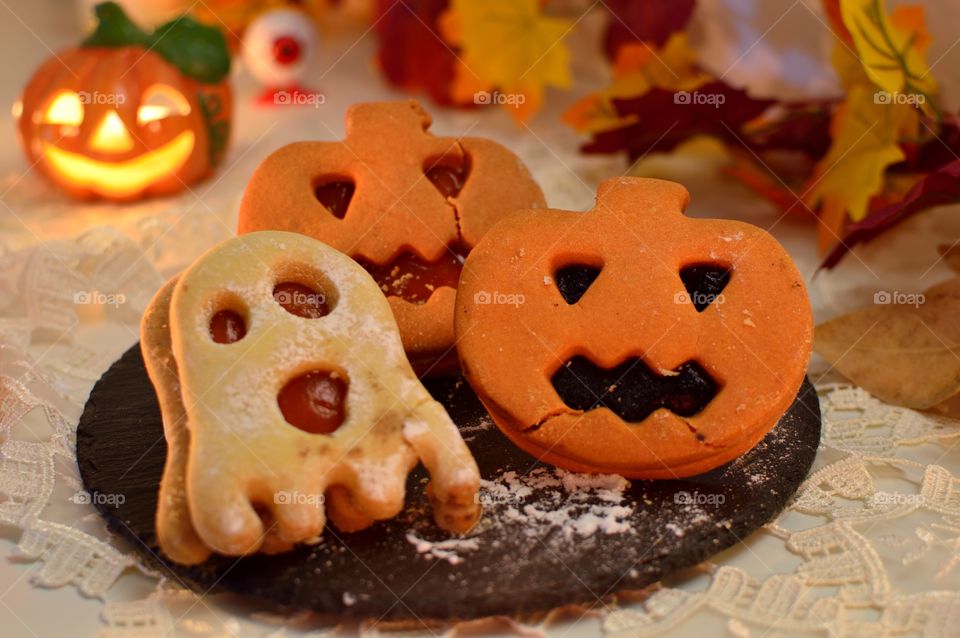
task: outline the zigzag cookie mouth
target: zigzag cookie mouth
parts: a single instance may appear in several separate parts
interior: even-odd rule
[[[456,290],[467,250],[458,246],[451,246],[443,257],[435,261],[427,261],[409,252],[403,253],[383,266],[358,260],[361,265],[369,272],[387,297],[397,297],[414,304],[425,304],[436,290],[445,286]]]
[[[658,409],[664,408],[681,417],[691,417],[702,411],[716,395],[721,387],[696,361],[688,361],[670,373],[662,375],[652,371],[639,357],[632,357],[611,369],[601,368],[584,356],[575,356],[558,369],[551,378],[552,385],[565,404],[572,409],[586,411],[605,407],[629,424],[642,422]]]

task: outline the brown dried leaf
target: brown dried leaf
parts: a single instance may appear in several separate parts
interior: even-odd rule
[[[960,392],[960,278],[954,278],[930,288],[921,295],[910,296],[899,293],[877,293],[874,306],[843,315],[816,327],[815,351],[849,379],[883,401],[916,409],[926,409],[936,405]]]

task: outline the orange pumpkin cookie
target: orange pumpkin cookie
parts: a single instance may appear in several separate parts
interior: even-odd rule
[[[179,278],[160,291],[142,321],[142,348],[148,372],[159,397],[170,451],[162,480],[157,522],[160,545],[172,559],[186,563],[201,562],[210,551],[231,555],[280,550],[317,538],[324,529],[326,514],[340,528],[351,532],[397,514],[403,509],[406,475],[421,459],[431,474],[430,496],[437,525],[453,532],[466,532],[478,519],[479,470],[453,422],[415,377],[406,359],[389,305],[368,273],[344,255],[310,237],[275,231],[254,233],[226,241],[205,254]]]
[[[416,101],[352,105],[346,115],[346,138],[341,142],[304,142],[288,145],[268,157],[255,172],[245,191],[239,218],[238,233],[270,229],[293,231],[319,239],[356,259],[370,272],[388,298],[398,324],[406,352],[417,371],[444,372],[456,367],[453,320],[455,292],[464,257],[496,221],[512,210],[545,206],[543,195],[520,160],[505,147],[486,139],[435,137],[427,131],[432,119]]]
[[[585,213],[551,210],[519,211],[496,225],[476,246],[466,261],[456,303],[456,327],[462,370],[502,431],[519,446],[547,462],[576,471],[613,472],[636,478],[670,478],[696,475],[732,460],[754,446],[772,428],[794,400],[805,375],[812,344],[812,319],[803,279],[784,249],[766,231],[739,221],[688,218],[682,214],[690,196],[680,184],[653,179],[621,178],[604,181],[598,190],[596,207]]]

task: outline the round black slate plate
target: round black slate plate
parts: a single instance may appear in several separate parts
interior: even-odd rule
[[[276,556],[255,556],[239,559],[216,557],[199,566],[184,567],[166,561],[158,549],[153,525],[158,485],[166,452],[159,409],[138,348],[132,348],[107,371],[93,389],[77,428],[77,456],[85,487],[92,495],[122,495],[122,499],[97,496],[93,499],[112,531],[127,540],[153,565],[202,592],[217,588],[317,612],[382,619],[465,618],[546,610],[569,603],[588,603],[621,590],[642,588],[671,573],[693,565],[734,544],[779,513],[806,476],[818,446],[821,425],[818,398],[806,380],[795,403],[773,431],[756,448],[734,462],[703,475],[680,481],[634,481],[613,510],[627,531],[602,527],[591,532],[546,520],[575,500],[572,512],[610,512],[610,502],[594,491],[588,499],[555,487],[524,494],[486,491],[487,507],[472,550],[455,550],[458,560],[420,554],[408,534],[433,542],[449,538],[433,526],[423,495],[424,473],[418,468],[408,482],[408,508],[400,516],[353,535],[328,529],[321,543]],[[492,480],[512,470],[521,476],[556,477],[552,469],[541,466],[500,434],[466,383],[458,379],[443,379],[426,384],[463,431],[485,479]],[[537,514],[536,524],[523,513]],[[593,520],[589,513],[578,522]]]

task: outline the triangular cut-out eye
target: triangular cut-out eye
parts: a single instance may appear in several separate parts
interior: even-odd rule
[[[438,161],[430,161],[424,168],[424,174],[445,198],[456,197],[462,189],[469,174],[469,163],[466,155],[459,164],[450,164]]]
[[[355,190],[355,184],[349,181],[341,180],[324,183],[315,187],[315,195],[318,201],[336,217],[340,219],[344,218],[346,212]]]
[[[730,278],[730,270],[724,267],[710,264],[699,264],[683,268],[680,272],[680,277],[687,291],[689,297],[697,312],[702,312],[717,300],[724,288],[728,285]]]
[[[601,273],[601,268],[582,264],[572,264],[558,269],[555,274],[556,284],[562,296],[567,303],[572,305],[578,302]]]

